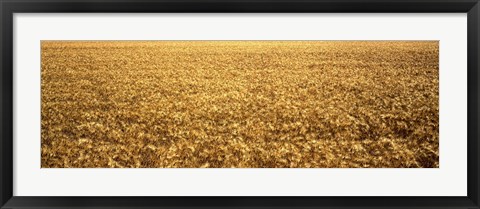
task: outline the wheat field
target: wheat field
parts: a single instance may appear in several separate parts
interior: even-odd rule
[[[41,168],[48,168],[293,168],[439,168],[439,45],[437,41],[41,41]]]

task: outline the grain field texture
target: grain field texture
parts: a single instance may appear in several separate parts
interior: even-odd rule
[[[92,168],[96,167],[167,168],[382,168],[439,168],[439,46],[437,41],[41,41],[41,168]]]

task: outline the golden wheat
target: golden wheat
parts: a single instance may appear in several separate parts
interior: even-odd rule
[[[41,164],[43,168],[64,167],[134,167],[157,168],[212,167],[227,168],[232,167],[259,168],[390,167],[394,168],[417,167],[439,167],[439,49],[437,41],[101,41],[97,42],[75,41],[42,41],[41,90],[42,94],[41,121]]]

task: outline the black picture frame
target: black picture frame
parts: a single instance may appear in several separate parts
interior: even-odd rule
[[[0,137],[0,202],[1,208],[140,208],[293,208],[463,208],[467,209],[480,208],[479,182],[479,100],[480,90],[479,63],[480,57],[479,48],[479,21],[480,5],[478,0],[319,0],[142,0],[138,1],[130,0],[0,0],[1,22],[1,47],[0,116],[1,120]],[[13,119],[13,111],[15,107],[13,99],[13,13],[158,13],[163,13],[197,13],[201,12],[222,13],[256,13],[260,12],[271,13],[283,12],[292,13],[418,13],[468,13],[468,149],[468,195],[464,197],[348,197],[165,197],[31,197],[13,196]]]

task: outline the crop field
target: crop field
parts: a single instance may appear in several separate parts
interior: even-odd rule
[[[151,168],[402,168],[439,168],[439,45],[437,41],[41,41],[41,168],[108,168],[112,167]]]

